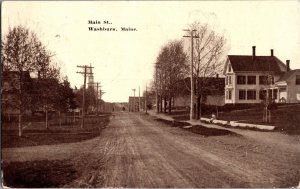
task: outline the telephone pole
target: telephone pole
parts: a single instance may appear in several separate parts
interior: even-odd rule
[[[86,83],[86,79],[87,75],[89,75],[93,74],[91,70],[93,70],[91,69],[95,67],[85,65],[83,66],[77,65],[78,68],[82,68],[85,70],[82,72],[78,72],[78,71],[75,73],[79,73],[84,75],[84,79],[83,92],[82,107],[82,113],[81,128],[85,127],[84,126],[84,120],[85,114],[84,110],[85,102],[85,97]],[[90,70],[90,72],[87,72],[88,67]]]
[[[133,105],[133,112],[135,112],[135,93],[136,89],[132,89],[133,93],[134,92]]]
[[[155,63],[155,81],[156,95],[156,113],[159,113],[159,104],[158,99],[159,101],[158,96],[158,65],[159,67],[158,63]]]
[[[190,77],[191,83],[191,96],[190,113],[190,121],[194,120],[193,119],[194,109],[194,90],[193,73],[193,47],[194,49],[193,44],[194,37],[195,38],[200,38],[194,35],[195,30],[196,32],[195,28],[194,30],[185,29],[184,31],[186,31],[190,33],[190,35],[186,35],[182,37],[186,37],[191,38],[191,63],[190,67],[191,73]]]
[[[140,104],[140,85],[139,88],[139,99],[138,104],[139,102],[138,111],[140,111],[141,107],[140,106],[141,102]]]
[[[104,91],[100,89],[100,99],[102,102],[102,95],[106,93]],[[105,111],[105,104],[103,103],[104,106],[103,111]],[[103,100],[103,102],[104,102],[104,101]]]
[[[146,86],[145,99],[145,111],[147,114],[147,84],[146,82]]]
[[[99,103],[99,87],[101,87],[100,84],[100,82],[95,82],[90,84],[96,85],[96,114],[98,115],[99,109],[98,105],[99,107],[99,105],[98,101]]]

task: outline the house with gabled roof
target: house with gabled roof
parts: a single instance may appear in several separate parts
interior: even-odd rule
[[[270,56],[256,56],[255,47],[254,45],[252,48],[252,55],[228,55],[223,74],[225,75],[225,104],[241,104],[262,103],[267,96],[274,102],[281,103],[281,102],[294,103],[300,102],[297,98],[297,95],[300,95],[299,84],[297,84],[300,80],[299,71],[295,70],[290,70],[289,60],[287,60],[285,64],[275,56],[272,48]]]
[[[278,92],[279,102],[294,103],[300,103],[300,69],[295,69],[297,70],[291,70],[285,73],[275,84],[275,85],[278,89]]]

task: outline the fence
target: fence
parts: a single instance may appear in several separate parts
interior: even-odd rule
[[[53,126],[57,126],[61,127],[66,126],[73,126],[78,127],[80,126],[82,121],[82,117],[74,114],[75,115],[64,115],[60,116],[55,114],[56,115],[49,115],[48,120],[48,125],[49,127]],[[28,127],[33,128],[45,128],[46,122],[45,116],[31,116],[26,115],[22,116],[22,124],[24,129]],[[5,129],[13,129],[17,127],[18,125],[18,116],[20,115],[15,114],[12,114],[8,115],[2,116],[2,128]],[[108,116],[108,114],[102,114],[100,115],[86,115],[84,119],[85,124],[95,124],[100,122],[104,118]]]

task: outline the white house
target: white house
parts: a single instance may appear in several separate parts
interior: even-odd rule
[[[275,86],[278,90],[278,98],[280,102],[293,103],[299,103],[300,101],[300,69],[295,69],[297,70],[291,70],[287,72],[276,82],[275,81]]]
[[[267,90],[270,98],[274,101],[277,102],[298,103],[300,98],[300,74],[299,70],[290,70],[289,60],[286,61],[286,65],[274,55],[273,49],[272,48],[270,56],[256,56],[255,50],[256,46],[252,46],[252,55],[228,55],[224,70],[225,80],[225,104],[240,104],[261,103],[266,98]]]

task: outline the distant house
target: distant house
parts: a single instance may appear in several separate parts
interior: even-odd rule
[[[221,78],[217,75],[216,77],[200,77],[198,78],[199,84],[199,89],[201,85],[203,97],[202,102],[203,103],[207,105],[215,105],[220,106],[224,105],[225,101],[224,100],[224,96],[225,78]],[[181,106],[189,107],[190,105],[190,90],[187,89],[190,88],[190,79],[189,77],[182,80],[179,84],[181,89],[182,89],[174,98],[174,107],[183,107]],[[196,104],[196,99],[194,101]]]
[[[3,71],[2,74],[2,100],[1,98],[2,104],[2,115],[7,116],[16,115],[20,113],[19,100],[19,91],[20,87],[28,94],[30,91],[30,86],[32,81],[29,72],[27,71],[22,72],[23,82],[22,86],[21,84],[20,86],[20,76],[19,72],[15,71]],[[25,94],[21,97],[25,98]],[[27,108],[26,112],[30,111]]]
[[[300,69],[295,69],[297,70],[291,70],[285,73],[279,80],[275,82],[275,87],[277,88],[278,92],[278,96],[277,101],[281,102],[292,103],[299,103],[300,101]]]
[[[299,70],[290,70],[289,60],[286,61],[286,65],[274,55],[273,49],[272,48],[270,56],[256,56],[255,46],[253,46],[252,55],[229,55],[224,68],[225,82],[225,104],[242,104],[261,103],[269,94],[269,99],[275,102],[284,102],[293,103],[300,102],[295,96],[300,95],[300,86],[299,81],[300,77]]]

